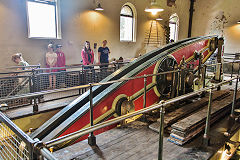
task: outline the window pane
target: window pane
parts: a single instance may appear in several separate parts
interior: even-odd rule
[[[174,39],[172,40],[176,41],[176,37],[175,39],[176,35],[176,24],[172,23],[169,24],[170,30],[170,39]]]
[[[120,40],[123,41],[130,41],[134,40],[132,39],[133,33],[132,34],[133,30],[133,18],[131,17],[127,17],[121,16],[120,19]]]
[[[133,14],[131,8],[127,6],[124,6],[121,10],[121,14],[124,15],[133,16]]]
[[[54,5],[44,4],[45,3],[28,2],[28,9],[29,27],[29,37],[51,38],[57,38],[56,33],[56,22],[55,7]]]

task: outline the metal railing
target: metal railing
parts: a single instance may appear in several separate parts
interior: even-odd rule
[[[56,146],[63,143],[73,139],[77,139],[87,134],[90,134],[97,130],[120,122],[126,119],[136,116],[140,114],[144,114],[151,111],[158,109],[160,109],[160,113],[161,119],[160,128],[159,155],[159,159],[161,159],[162,155],[163,143],[162,138],[163,140],[163,127],[164,111],[166,106],[173,103],[192,97],[200,94],[204,92],[209,91],[210,92],[209,96],[211,96],[208,98],[212,99],[212,90],[221,86],[225,84],[228,84],[229,82],[239,78],[239,76],[230,79],[209,87],[203,88],[197,91],[190,93],[177,97],[171,99],[166,101],[162,101],[159,103],[146,108],[141,109],[137,111],[124,115],[118,117],[98,124],[93,125],[92,123],[90,127],[89,127],[69,134],[49,141],[44,143],[44,144],[47,148]],[[204,141],[206,145],[208,145],[209,139],[210,122],[211,114],[210,115],[211,107],[211,100],[209,101],[207,117],[206,126],[204,137]],[[237,88],[238,82],[237,80],[236,85],[234,92],[234,95],[236,95],[237,91]],[[235,105],[235,103],[233,103],[232,107],[232,111],[234,111]],[[236,96],[234,96],[233,97],[233,102],[235,102],[236,102]],[[92,106],[90,106],[91,110]]]
[[[92,83],[96,83],[107,76],[126,63],[117,63],[115,64],[110,64],[116,66],[113,68],[109,67],[108,69],[96,68],[97,65],[93,65],[90,67],[96,67],[91,69],[84,69],[85,66],[81,65],[82,64],[68,66],[66,67],[50,68],[56,70],[69,69],[71,70],[69,71],[47,73],[46,71],[50,69],[48,68],[38,68],[30,70],[19,71],[13,72],[0,73],[0,75],[9,75],[11,74],[15,76],[8,76],[0,77],[0,103],[8,105],[7,109],[10,108],[20,107],[25,105],[29,105],[33,104],[34,111],[38,111],[38,104],[40,103],[71,97],[78,96],[82,94],[88,90],[88,88],[75,88],[73,87]],[[48,88],[49,84],[49,76],[56,76],[56,88],[52,89]],[[31,93],[35,93],[38,92],[46,93],[47,94],[41,94],[41,96],[34,96],[30,98],[24,97],[24,95]],[[70,88],[60,93],[54,92],[45,92],[49,90],[61,91],[60,88]],[[210,65],[206,65],[205,68],[210,67],[216,65],[215,63]],[[229,63],[238,63],[234,61],[235,62],[226,62]],[[233,70],[232,68],[231,76],[232,78]],[[7,99],[9,101],[3,101]],[[18,96],[22,94],[23,96]],[[51,95],[47,93],[51,93]],[[49,96],[45,95],[48,94]]]
[[[83,93],[90,89],[90,87],[102,85],[106,85],[115,83],[120,82],[132,80],[136,79],[140,79],[155,76],[169,74],[169,73],[172,74],[177,72],[179,73],[182,71],[179,69],[174,71],[163,72],[156,74],[152,74],[141,76],[134,77],[130,78],[124,78],[117,80],[110,81],[102,83],[92,83],[78,86],[66,88],[57,89],[44,91],[38,92],[29,93],[25,94],[18,95],[5,98],[0,98],[0,103],[4,103],[10,101],[15,101],[19,99],[33,99],[35,100],[33,106],[33,112],[38,111],[37,98],[43,96],[49,95],[57,93],[58,94],[71,91],[77,91],[82,94]],[[146,93],[145,96],[143,97],[146,97]],[[147,84],[145,83],[144,83],[145,85]],[[145,87],[146,89],[146,86]]]
[[[94,138],[93,132],[100,129],[110,125],[118,123],[124,120],[140,114],[144,114],[153,110],[160,109],[161,121],[162,122],[164,118],[164,112],[166,105],[174,103],[186,99],[210,90],[210,93],[213,89],[223,85],[232,81],[239,78],[239,76],[235,77],[230,79],[231,80],[224,81],[213,86],[203,88],[197,91],[180,96],[171,99],[166,101],[162,101],[158,104],[155,104],[149,107],[145,108],[146,106],[144,105],[143,109],[121,116],[95,125],[93,123],[93,105],[91,102],[89,108],[92,113],[92,116],[90,116],[90,122],[91,126],[85,129],[82,129],[78,131],[44,143],[42,142],[30,140],[28,139],[29,137],[21,131],[11,129],[13,130],[14,134],[21,132],[20,137],[23,142],[28,146],[32,147],[28,150],[28,149],[23,153],[28,152],[31,157],[33,151],[33,145],[34,147],[35,151],[37,147],[38,152],[50,157],[48,158],[51,159],[51,153],[45,147],[49,148],[60,144],[65,142],[69,140],[80,138],[84,135],[89,134]],[[92,93],[91,91],[93,86],[103,85],[107,85],[119,82],[127,81],[137,79],[144,79],[144,91],[143,95],[144,99],[144,104],[146,104],[146,93],[147,89],[146,85],[146,78],[149,77],[168,74],[172,74],[176,73],[180,76],[183,70],[179,69],[173,71],[163,72],[156,74],[152,74],[141,76],[129,78],[110,81],[103,83],[96,83],[85,85],[67,88],[51,90],[31,93],[21,95],[12,97],[4,98],[0,99],[1,102],[4,101],[14,100],[20,98],[34,98],[44,95],[72,90],[86,89],[86,88],[90,89],[89,100],[92,101]],[[159,160],[162,156],[162,149],[163,141],[162,143],[163,133],[163,123],[161,123],[160,131],[159,152]],[[206,127],[204,136],[207,143],[209,139],[209,120],[206,120]],[[236,99],[237,87],[238,81],[236,81],[236,86],[235,86],[232,109],[232,114],[234,114],[235,103]],[[211,103],[209,103],[208,119],[210,119]],[[11,123],[8,127],[15,126]],[[10,123],[4,121],[4,125]],[[213,94],[210,94],[210,99]],[[6,118],[4,115],[0,116]],[[26,137],[24,138],[21,137]],[[26,139],[27,136],[27,141]]]
[[[91,67],[91,69],[84,69],[86,66],[80,65],[82,64],[77,65],[73,65],[64,67],[48,68],[34,68],[26,70],[20,71],[4,72],[0,72],[0,99],[6,99],[12,97],[19,97],[19,98],[6,101],[0,101],[8,105],[8,108],[12,108],[27,105],[33,104],[34,107],[37,108],[37,103],[46,102],[56,100],[62,98],[66,98],[80,95],[87,91],[86,89],[73,89],[65,90],[66,93],[58,94],[56,92],[50,96],[45,97],[43,93],[40,97],[34,97],[33,99],[24,97],[18,95],[23,95],[31,93],[57,89],[64,88],[71,88],[73,87],[91,83],[96,83],[100,81],[127,63],[123,63],[119,62],[120,63],[114,63],[108,64],[109,68],[99,68],[103,65],[106,66],[106,64],[96,65],[89,65],[88,67]],[[55,88],[49,88],[50,83],[54,84]],[[50,70],[54,70],[59,72],[47,72]],[[56,80],[49,81],[54,76]],[[16,67],[10,67],[14,69],[18,67]]]
[[[11,160],[15,159],[18,160],[22,159],[27,160],[31,160],[36,159],[41,155],[48,159],[49,160],[55,160],[54,156],[49,152],[50,151],[43,146],[36,145],[40,143],[39,142],[38,140],[33,140],[25,133],[18,127],[7,117],[1,112],[0,113],[0,159],[7,160]]]
[[[232,108],[232,114],[234,114],[235,103],[236,101],[237,88],[239,76],[235,77],[212,86],[203,88],[197,91],[193,92],[180,96],[171,99],[166,101],[162,101],[158,104],[155,104],[147,108],[143,107],[143,109],[124,115],[95,125],[93,123],[93,105],[91,102],[89,108],[91,113],[90,120],[90,127],[83,129],[61,137],[55,139],[44,143],[45,146],[49,148],[63,143],[70,140],[77,139],[87,134],[91,134],[90,135],[89,141],[92,141],[88,144],[94,145],[96,141],[93,132],[100,129],[120,122],[124,120],[140,114],[145,114],[148,112],[158,109],[160,109],[161,121],[160,128],[159,155],[159,159],[161,159],[162,155],[162,149],[163,141],[162,143],[163,133],[163,127],[164,111],[166,106],[173,103],[192,97],[203,93],[204,92],[208,91],[210,92],[209,96],[208,115],[207,113],[206,127],[204,137],[204,145],[208,145],[209,140],[209,136],[211,112],[211,108],[212,90],[230,82],[231,82],[235,79],[237,79],[235,88],[234,92]],[[172,73],[180,73],[181,71],[180,69],[172,71],[164,72],[162,72],[157,74],[153,74],[136,77],[111,81],[103,83],[98,83],[86,85],[80,87],[89,87],[90,89],[89,100],[92,101],[92,87],[94,86],[112,84],[118,82],[128,81],[131,80],[141,78],[145,79],[144,80],[144,104],[146,104],[146,84],[145,82],[147,77],[160,75]]]

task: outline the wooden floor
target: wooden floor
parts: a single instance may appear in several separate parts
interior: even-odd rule
[[[131,160],[154,160],[158,158],[159,134],[153,130],[149,129],[149,124],[137,121],[122,128],[116,128],[103,133],[96,136],[97,140],[97,146],[93,147],[89,146],[87,140],[77,143],[73,145],[54,152],[54,156],[59,159],[64,160],[72,160],[70,159],[79,160],[93,160],[97,159],[104,160],[122,160],[126,159]],[[223,133],[227,131],[227,126],[229,125],[228,116],[212,125],[210,130],[211,144],[209,147],[204,147],[202,144],[203,138],[203,133],[201,133],[192,140],[182,146],[179,146],[168,141],[169,134],[165,134],[164,141],[163,156],[163,160],[205,160],[210,158],[218,149],[222,147],[227,139]],[[222,87],[224,88],[231,89],[235,86],[234,84],[230,86],[229,85]]]
[[[77,94],[76,91],[67,91],[69,92],[58,93],[46,95],[44,95],[44,101],[47,101],[38,104],[39,111],[34,113],[33,110],[33,104],[22,107],[20,107],[8,110],[4,112],[10,119],[16,119],[24,117],[29,116],[36,114],[39,114],[44,112],[48,112],[54,110],[58,110],[63,108],[69,104],[78,97],[78,95],[76,96],[68,97],[66,96],[71,95]],[[58,99],[53,101],[48,101],[48,100],[56,98],[63,96],[61,97],[67,97],[67,98]]]
[[[78,143],[60,150],[54,152],[54,156],[59,159],[64,160],[68,160],[72,159],[79,160],[90,159],[113,160],[122,160],[126,159],[135,160],[151,160],[158,159],[159,134],[149,129],[147,124],[137,121],[129,125],[124,128],[116,128],[108,131],[96,136],[98,146],[93,148],[88,145],[87,140]],[[226,131],[225,127],[229,124],[227,124],[226,118],[219,122],[211,128],[211,146],[206,149],[202,147],[202,135],[197,136],[196,138],[182,147],[167,141],[168,135],[164,138],[163,160],[190,160],[192,159],[201,160],[209,159],[218,148],[222,146],[225,139],[226,139],[222,133]]]

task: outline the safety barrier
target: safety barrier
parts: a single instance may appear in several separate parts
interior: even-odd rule
[[[236,97],[238,85],[239,73],[237,76],[230,79],[208,87],[204,86],[205,87],[196,91],[173,98],[166,101],[161,101],[160,103],[147,107],[143,106],[143,109],[124,115],[118,117],[101,123],[95,124],[93,122],[93,114],[92,91],[93,86],[110,84],[122,81],[126,81],[138,78],[144,79],[144,104],[146,104],[146,78],[152,76],[171,73],[172,74],[181,72],[181,70],[174,70],[176,71],[164,72],[157,74],[151,75],[147,75],[125,79],[116,80],[103,83],[91,84],[88,85],[90,92],[89,96],[90,106],[89,105],[90,113],[90,127],[83,129],[55,139],[48,141],[43,144],[48,148],[52,147],[56,147],[59,145],[63,144],[68,141],[72,140],[77,139],[87,134],[90,134],[88,139],[90,145],[97,145],[91,142],[96,142],[96,138],[93,133],[95,131],[108,126],[115,124],[132,117],[142,114],[144,115],[148,112],[158,109],[160,109],[160,115],[159,148],[158,159],[160,160],[162,159],[163,143],[163,134],[164,116],[165,108],[171,104],[199,95],[205,92],[209,92],[209,100],[207,116],[205,132],[203,138],[203,144],[208,147],[210,137],[209,133],[210,129],[210,125],[212,101],[212,94],[213,96],[212,90],[220,87],[231,82],[236,79],[236,84],[235,86],[233,100],[231,112],[231,116],[234,115],[234,111],[236,102]]]
[[[11,100],[5,101],[1,100],[1,104],[7,104],[7,108],[19,107],[20,106],[33,104],[36,109],[37,103],[39,103],[56,100],[57,99],[80,95],[87,91],[86,89],[74,89],[65,90],[65,93],[58,94],[55,92],[51,95],[44,97],[44,93],[42,96],[31,98],[27,98],[19,95],[25,95],[30,93],[39,92],[50,90],[54,90],[62,88],[69,88],[86,84],[99,82],[100,81],[117,70],[118,69],[128,63],[126,62],[119,62],[115,63],[107,64],[110,67],[104,68],[100,67],[104,64],[98,65],[89,65],[87,70],[85,66],[81,65],[73,65],[64,67],[48,68],[41,68],[34,66],[30,66],[33,68],[26,67],[26,69],[22,71],[6,72],[0,72],[0,99],[7,99],[11,97],[15,97],[16,98]],[[12,67],[9,69],[15,69],[20,67]],[[58,72],[50,72],[54,70]]]
[[[234,93],[232,109],[232,114],[234,114],[235,103],[236,99],[237,88],[239,76],[230,79],[209,87],[203,86],[203,88],[197,91],[186,94],[170,99],[166,101],[162,101],[158,104],[156,104],[146,108],[145,106],[146,102],[146,94],[147,90],[146,83],[146,78],[149,77],[168,74],[176,74],[180,77],[182,70],[180,69],[172,71],[163,72],[156,74],[146,75],[142,76],[116,80],[103,83],[92,83],[85,85],[78,86],[67,88],[44,91],[20,95],[17,97],[9,97],[4,99],[0,99],[2,101],[14,100],[17,98],[34,98],[49,94],[57,93],[74,90],[85,89],[89,89],[90,91],[89,97],[90,103],[90,122],[91,126],[87,128],[78,131],[61,137],[44,143],[37,141],[32,141],[30,142],[22,139],[26,146],[31,146],[34,144],[39,151],[38,153],[42,153],[46,156],[51,156],[51,153],[44,147],[50,148],[70,140],[82,137],[84,135],[89,134],[94,139],[93,131],[95,131],[110,125],[118,123],[124,120],[129,118],[140,114],[144,114],[153,110],[160,109],[161,121],[160,133],[159,150],[159,160],[162,156],[162,149],[163,141],[162,143],[163,133],[163,125],[164,113],[165,107],[169,104],[177,102],[200,94],[204,92],[208,91],[212,92],[212,90],[232,81],[235,79],[237,79]],[[93,114],[92,93],[92,88],[93,86],[113,84],[114,83],[125,81],[133,80],[134,79],[143,79],[144,83],[144,104],[143,109],[121,116],[95,125],[93,123]],[[209,121],[210,117],[209,111],[211,111],[211,98],[212,94],[210,94],[209,109],[206,124],[207,122],[204,137],[206,146],[209,139],[209,133],[210,125]],[[30,147],[30,149],[25,149],[27,150],[22,152],[31,156],[33,152],[33,148]],[[13,131],[15,134],[16,132],[14,129]],[[21,133],[25,136],[27,134]],[[203,68],[205,67],[207,66],[203,66]],[[21,141],[20,139],[18,143]]]
[[[0,159],[7,160],[11,160],[15,159],[18,160],[22,159],[27,160],[31,160],[36,159],[41,155],[47,159],[50,160],[55,160],[54,156],[43,146],[39,146],[39,141],[37,140],[33,140],[25,133],[18,127],[8,118],[1,112],[0,113]]]

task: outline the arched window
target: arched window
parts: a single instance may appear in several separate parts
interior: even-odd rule
[[[120,41],[126,41],[131,42],[135,41],[135,23],[136,25],[135,15],[136,15],[134,11],[135,11],[135,8],[132,7],[131,4],[126,3],[122,8],[120,14]]]
[[[177,41],[178,39],[178,34],[179,28],[178,30],[179,26],[179,18],[176,13],[172,15],[171,15],[169,20],[170,34],[170,41],[172,40]]]

